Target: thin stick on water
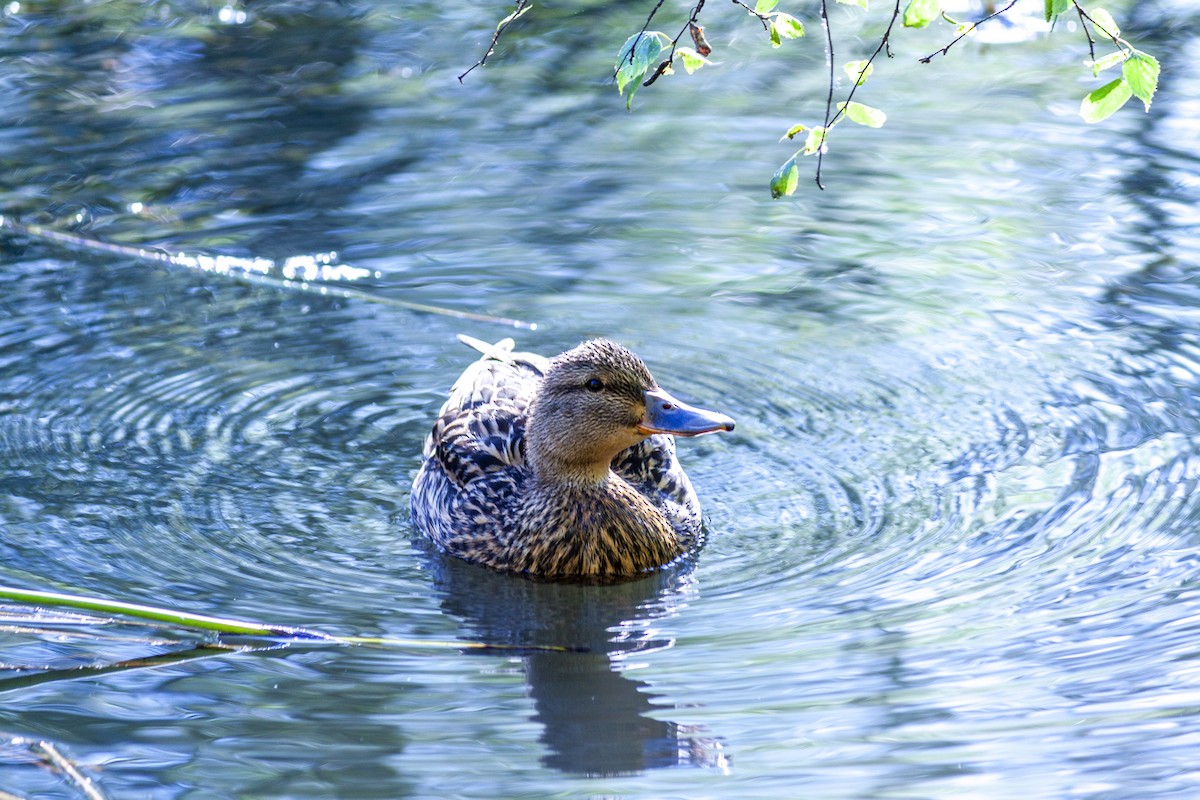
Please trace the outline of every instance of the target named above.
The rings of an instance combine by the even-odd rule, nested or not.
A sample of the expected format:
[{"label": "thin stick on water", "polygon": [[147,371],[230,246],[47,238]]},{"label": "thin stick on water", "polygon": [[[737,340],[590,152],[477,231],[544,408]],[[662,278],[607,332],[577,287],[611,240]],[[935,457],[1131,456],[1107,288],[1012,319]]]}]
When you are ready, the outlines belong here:
[{"label": "thin stick on water", "polygon": [[43,740],[35,743],[31,746],[31,750],[42,757],[57,770],[66,775],[70,782],[80,790],[88,800],[105,800],[105,796],[100,791],[92,780],[88,777],[71,761],[63,755],[53,743]]},{"label": "thin stick on water", "polygon": [[76,249],[115,255],[140,261],[219,273],[244,282],[280,290],[357,300],[419,312],[531,330],[536,330],[537,324],[516,319],[459,310],[393,298],[339,285],[302,279],[277,278],[263,272],[277,269],[276,262],[266,259],[252,259],[224,256],[172,254],[158,247],[139,247],[110,243],[29,223],[21,223],[5,215],[0,215],[0,230]]}]

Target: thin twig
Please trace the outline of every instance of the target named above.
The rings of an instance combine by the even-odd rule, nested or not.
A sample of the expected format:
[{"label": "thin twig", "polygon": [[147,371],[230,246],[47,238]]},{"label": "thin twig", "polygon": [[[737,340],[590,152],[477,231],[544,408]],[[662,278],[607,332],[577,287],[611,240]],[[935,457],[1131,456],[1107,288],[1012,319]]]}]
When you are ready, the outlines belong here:
[{"label": "thin twig", "polygon": [[766,31],[770,31],[770,18],[765,14],[760,13],[750,6],[741,0],[732,0],[733,4],[740,6],[753,16],[757,17]]},{"label": "thin twig", "polygon": [[1074,7],[1080,19],[1080,26],[1085,34],[1088,44],[1090,57],[1093,63],[1096,59],[1095,48],[1095,42],[1087,25],[1084,23],[1085,13],[1078,3],[1074,3]]},{"label": "thin twig", "polygon": [[[827,99],[825,123],[821,145],[817,152],[816,184],[822,190],[826,187],[820,182],[824,151],[824,144],[828,136],[830,126],[837,123],[844,115],[860,84],[856,79],[840,109],[830,118],[834,79],[834,63],[832,39],[827,19],[824,20],[827,33],[827,42],[829,50],[830,75],[829,92]],[[900,0],[896,0],[891,18],[876,49],[859,72],[860,76],[870,69],[875,59],[886,49],[890,58],[890,36],[896,22],[900,15]],[[822,1],[823,13],[825,8],[825,0]]]},{"label": "thin twig", "polygon": [[826,35],[827,55],[829,66],[829,79],[823,126],[821,136],[817,151],[817,165],[815,177],[815,181],[818,188],[823,191],[824,187],[821,181],[821,170],[825,148],[829,130],[831,109],[833,103],[834,81],[834,62],[835,58],[831,27],[828,16],[827,0],[821,0],[820,14]]},{"label": "thin twig", "polygon": [[971,34],[981,25],[993,19],[1002,15],[1015,6],[1018,0],[1012,0],[1007,6],[992,13],[977,22],[973,23],[968,27],[957,37],[944,47],[924,57],[917,59],[922,63],[930,63],[933,58],[939,54],[946,56],[949,50],[957,43]]},{"label": "thin twig", "polygon": [[264,259],[248,259],[202,255],[172,254],[158,247],[136,247],[105,242],[32,224],[18,222],[8,216],[0,215],[0,234],[5,231],[72,248],[115,255],[136,260],[170,266],[223,272],[235,280],[276,289],[361,301],[461,319],[502,325],[529,330],[536,330],[536,324],[515,319],[452,309],[377,295],[362,290],[320,282],[273,277],[251,270],[276,270],[279,266],[276,262]]},{"label": "thin twig", "polygon": [[465,77],[475,69],[484,65],[489,57],[493,54],[496,46],[505,29],[525,11],[531,0],[518,0],[513,12],[498,24],[486,52],[476,63],[457,77],[460,84],[464,82]]},{"label": "thin twig", "polygon": [[83,793],[88,800],[105,800],[105,796],[100,792],[93,781],[82,773],[77,766],[63,755],[52,742],[42,740],[30,746],[34,752],[43,756],[48,763],[67,776],[70,781]]},{"label": "thin twig", "polygon": [[[900,15],[900,0],[897,0],[894,6],[893,14],[877,48],[860,71],[860,75],[870,69],[875,59],[887,48],[890,56],[890,36],[896,22]],[[835,114],[829,124],[836,124],[844,114],[860,85],[857,79],[845,99],[843,107]]]},{"label": "thin twig", "polygon": [[692,8],[689,18],[680,31],[672,41],[670,51],[666,59],[662,61],[657,69],[650,78],[643,82],[643,87],[648,87],[658,79],[672,65],[679,42],[685,33],[691,31],[697,20],[706,0],[698,0],[697,4]]},{"label": "thin twig", "polygon": [[[646,18],[646,22],[642,23],[642,30],[638,31],[633,43],[629,45],[629,53],[625,53],[625,59],[628,59],[630,63],[634,62],[634,55],[637,51],[637,47],[641,42],[643,37],[650,28],[650,22],[653,22],[655,14],[659,14],[659,9],[666,0],[658,0]],[[617,80],[617,73],[620,72],[620,64],[612,71],[612,76],[613,80]]]},{"label": "thin twig", "polygon": [[1088,40],[1091,57],[1093,62],[1095,61],[1094,43],[1085,21],[1110,40],[1121,51],[1128,54],[1132,54],[1133,50],[1119,35],[1114,34],[1103,27],[1074,0],[1073,5],[1079,16],[1082,27]]}]

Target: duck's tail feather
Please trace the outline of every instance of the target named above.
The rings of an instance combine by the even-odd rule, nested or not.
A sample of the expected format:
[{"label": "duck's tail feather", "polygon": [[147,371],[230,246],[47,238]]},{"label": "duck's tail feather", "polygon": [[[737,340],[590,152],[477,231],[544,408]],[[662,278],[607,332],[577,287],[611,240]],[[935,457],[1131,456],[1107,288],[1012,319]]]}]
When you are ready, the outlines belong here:
[{"label": "duck's tail feather", "polygon": [[461,333],[457,335],[459,341],[483,354],[484,358],[502,361],[511,361],[511,355],[515,345],[515,340],[511,338],[505,338],[493,344]]}]

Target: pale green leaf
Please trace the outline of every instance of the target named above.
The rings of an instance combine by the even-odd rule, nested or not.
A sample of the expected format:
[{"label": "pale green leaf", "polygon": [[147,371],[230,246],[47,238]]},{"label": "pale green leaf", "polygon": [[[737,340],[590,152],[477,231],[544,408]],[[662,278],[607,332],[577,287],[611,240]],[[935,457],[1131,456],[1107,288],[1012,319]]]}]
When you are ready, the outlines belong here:
[{"label": "pale green leaf", "polygon": [[784,137],[779,141],[783,141],[783,138],[792,139],[798,134],[808,129],[804,124],[797,124],[789,128]]},{"label": "pale green leaf", "polygon": [[665,34],[653,30],[631,36],[621,48],[614,66],[616,70],[615,78],[618,90],[627,100],[627,108],[631,106],[633,95],[641,85],[647,73],[652,67],[656,68],[666,46],[671,42]]},{"label": "pale green leaf", "polygon": [[856,102],[838,103],[839,110],[844,110],[847,118],[858,124],[874,128],[880,128],[886,121],[887,117],[884,111]]},{"label": "pale green leaf", "polygon": [[1087,12],[1092,20],[1100,35],[1110,39],[1114,39],[1119,36],[1120,30],[1115,20],[1107,10],[1102,8],[1095,8]]},{"label": "pale green leaf", "polygon": [[795,39],[805,36],[805,30],[802,22],[798,19],[790,15],[780,12],[773,15],[773,24],[784,38]]},{"label": "pale green leaf", "polygon": [[1123,67],[1123,77],[1130,87],[1133,94],[1144,102],[1145,111],[1149,110],[1153,96],[1156,92],[1160,69],[1158,61],[1153,56],[1137,51],[1125,63]]},{"label": "pale green leaf", "polygon": [[1071,0],[1044,0],[1045,16],[1045,20],[1049,22],[1059,15],[1071,7]]},{"label": "pale green leaf", "polygon": [[692,48],[688,47],[678,47],[675,54],[682,59],[684,67],[687,73],[691,74],[701,67],[713,63]]},{"label": "pale green leaf", "polygon": [[798,186],[799,178],[799,168],[797,164],[795,154],[776,171],[770,182],[770,188],[773,199],[792,195]]},{"label": "pale green leaf", "polygon": [[940,12],[940,0],[909,0],[903,15],[903,26],[913,28],[924,28],[937,18]]},{"label": "pale green leaf", "polygon": [[847,76],[859,86],[863,85],[873,72],[874,67],[868,60],[856,60],[845,63],[843,69]]},{"label": "pale green leaf", "polygon": [[1131,87],[1124,78],[1119,78],[1091,92],[1082,100],[1079,114],[1088,124],[1098,122],[1110,116],[1125,104],[1133,95]]},{"label": "pale green leaf", "polygon": [[803,151],[803,155],[811,155],[822,152],[826,149],[826,128],[819,126],[810,128]]},{"label": "pale green leaf", "polygon": [[1109,54],[1101,58],[1094,61],[1085,61],[1085,63],[1092,68],[1094,76],[1098,76],[1100,72],[1118,64],[1123,62],[1129,55],[1123,51],[1118,51]]},{"label": "pale green leaf", "polygon": [[837,0],[837,2],[841,4],[852,5],[856,5],[860,7],[865,10],[869,9],[868,8],[868,0]]},{"label": "pale green leaf", "polygon": [[771,21],[769,28],[769,35],[771,43],[774,48],[777,48],[781,46],[782,42],[781,34],[774,20]]},{"label": "pale green leaf", "polygon": [[778,0],[758,0],[754,8],[755,13],[764,15],[773,10],[778,4]]}]

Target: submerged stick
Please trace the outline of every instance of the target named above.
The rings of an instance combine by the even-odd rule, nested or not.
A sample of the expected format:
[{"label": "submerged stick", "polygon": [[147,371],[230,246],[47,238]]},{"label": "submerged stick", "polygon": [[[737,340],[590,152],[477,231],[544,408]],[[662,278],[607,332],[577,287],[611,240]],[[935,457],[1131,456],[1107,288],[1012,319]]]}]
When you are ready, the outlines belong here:
[{"label": "submerged stick", "polygon": [[[414,311],[532,330],[537,328],[536,324],[516,319],[453,309],[377,295],[361,290],[313,280],[308,275],[311,271],[335,270],[330,263],[320,263],[314,256],[289,259],[282,265],[283,279],[265,273],[281,267],[270,259],[204,255],[172,254],[159,247],[139,247],[110,243],[29,223],[22,223],[0,214],[0,231],[5,231],[76,249],[116,255],[145,262],[225,274],[247,283],[285,290],[364,301]],[[355,277],[366,276],[368,271],[343,267],[342,271],[351,271]]]},{"label": "submerged stick", "polygon": [[49,764],[62,773],[90,800],[105,800],[105,796],[101,793],[92,780],[81,772],[77,766],[60,752],[54,744],[48,741],[43,740],[35,743],[31,746],[31,750],[44,758]]}]

